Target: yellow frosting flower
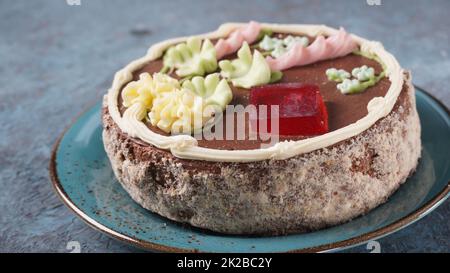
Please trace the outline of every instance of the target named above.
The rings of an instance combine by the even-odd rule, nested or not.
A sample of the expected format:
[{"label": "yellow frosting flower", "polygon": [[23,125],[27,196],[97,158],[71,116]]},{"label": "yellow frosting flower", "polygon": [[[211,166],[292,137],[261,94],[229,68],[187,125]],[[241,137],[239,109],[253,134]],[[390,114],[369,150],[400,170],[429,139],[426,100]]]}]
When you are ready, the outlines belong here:
[{"label": "yellow frosting flower", "polygon": [[138,81],[133,81],[127,84],[123,90],[122,93],[123,104],[125,107],[129,107],[135,103],[140,102],[147,111],[151,110],[153,99],[155,97],[159,94],[172,91],[179,88],[180,86],[179,82],[175,79],[171,77],[161,73],[156,73],[152,76],[147,73],[141,73]]},{"label": "yellow frosting flower", "polygon": [[220,80],[218,73],[209,75],[205,78],[199,76],[195,77],[191,80],[186,80],[183,84],[182,89],[172,92],[163,94],[155,98],[152,109],[149,115],[151,123],[167,133],[190,133],[203,127],[207,121],[211,119],[213,115],[216,111],[223,111],[232,98],[232,92],[226,80]]},{"label": "yellow frosting flower", "polygon": [[169,92],[173,91],[175,89],[179,89],[180,88],[180,84],[178,80],[167,75],[162,73],[155,73],[153,76],[153,85],[152,92],[153,96],[156,96],[162,93]]},{"label": "yellow frosting flower", "polygon": [[140,76],[138,81],[134,81],[127,84],[123,90],[121,95],[122,97],[124,107],[129,107],[135,103],[139,102],[142,103],[145,108],[149,109],[151,108],[152,100],[151,88],[152,86],[152,77],[148,73],[144,73],[140,75]]},{"label": "yellow frosting flower", "polygon": [[[154,106],[149,114],[150,121],[152,125],[157,127],[167,133],[173,132],[174,133],[190,133],[192,130],[192,113],[194,108],[200,108],[201,102],[198,102],[200,98],[196,99],[194,94],[188,90],[183,89],[179,89],[172,92],[165,93],[155,99]],[[197,106],[194,105],[196,101]]]},{"label": "yellow frosting flower", "polygon": [[232,92],[226,80],[224,79],[220,80],[218,73],[212,74],[204,78],[199,76],[195,77],[191,80],[185,80],[181,88],[179,81],[167,75],[159,73],[155,73],[152,78],[148,73],[142,73],[137,81],[130,82],[122,91],[123,106],[127,107],[138,105],[137,107],[141,107],[138,117],[140,121],[145,118],[147,112],[149,112],[148,116],[152,125],[157,127],[167,133],[190,133],[195,130],[202,128],[207,121],[211,119],[215,111],[223,111],[232,98]]}]

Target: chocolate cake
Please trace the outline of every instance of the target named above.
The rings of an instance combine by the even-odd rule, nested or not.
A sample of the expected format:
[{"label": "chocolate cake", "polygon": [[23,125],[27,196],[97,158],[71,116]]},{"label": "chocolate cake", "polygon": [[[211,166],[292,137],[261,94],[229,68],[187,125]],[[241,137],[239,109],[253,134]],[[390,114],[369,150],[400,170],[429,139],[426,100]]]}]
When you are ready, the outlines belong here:
[{"label": "chocolate cake", "polygon": [[[246,24],[225,24],[213,33],[169,40],[152,46],[145,57],[134,61],[116,74],[113,84],[105,98],[102,112],[104,145],[116,177],[133,199],[143,207],[172,220],[223,233],[267,235],[308,232],[348,221],[371,210],[387,200],[415,169],[421,152],[420,127],[410,73],[402,69],[396,60],[379,42],[369,41],[347,32],[319,25],[282,25],[251,22]],[[240,116],[235,112],[228,112],[228,106],[255,106],[258,111]],[[277,140],[273,143],[260,137],[260,125],[268,120],[270,125],[270,136]],[[199,138],[197,132],[206,130],[210,120],[216,137],[212,139]],[[261,114],[261,106],[275,106],[267,116]],[[223,132],[217,133],[219,121],[224,121]],[[193,121],[199,112],[201,117],[200,122]],[[241,128],[245,128],[241,138],[237,137]],[[227,131],[234,137],[226,138]]]}]

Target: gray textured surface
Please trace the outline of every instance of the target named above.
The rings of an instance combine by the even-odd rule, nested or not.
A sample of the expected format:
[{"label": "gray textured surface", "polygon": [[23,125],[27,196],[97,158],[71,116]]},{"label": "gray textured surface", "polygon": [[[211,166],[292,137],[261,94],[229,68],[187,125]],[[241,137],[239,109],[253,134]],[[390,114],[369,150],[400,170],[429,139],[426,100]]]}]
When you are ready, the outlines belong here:
[{"label": "gray textured surface", "polygon": [[[188,1],[121,1],[81,0],[81,6],[68,6],[65,0],[52,1],[0,0],[0,119],[2,127],[0,134],[0,252],[66,252],[67,241],[76,240],[81,243],[83,252],[129,252],[140,251],[115,241],[90,228],[64,207],[51,188],[47,167],[52,145],[64,128],[69,125],[76,115],[100,99],[110,84],[114,72],[131,60],[143,55],[150,44],[166,38],[209,31],[226,21],[244,21],[253,20],[284,23],[322,23],[337,27],[342,25],[350,31],[375,40],[381,40],[387,49],[396,55],[403,67],[413,70],[413,82],[423,87],[450,106],[450,30],[449,1],[399,1],[381,0],[382,6],[368,6],[365,0],[345,1],[244,1],[189,1],[193,6],[188,7]],[[448,201],[434,212],[415,224],[379,241],[383,252],[450,252],[450,203]],[[369,252],[362,246],[349,250],[353,252]],[[187,17],[187,8],[193,14]]]}]

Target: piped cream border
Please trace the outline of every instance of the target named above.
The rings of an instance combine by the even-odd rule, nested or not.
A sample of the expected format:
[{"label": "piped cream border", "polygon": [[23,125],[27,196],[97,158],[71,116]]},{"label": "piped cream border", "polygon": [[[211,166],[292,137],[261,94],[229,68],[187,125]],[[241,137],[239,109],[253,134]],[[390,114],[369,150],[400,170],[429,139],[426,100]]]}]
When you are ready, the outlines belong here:
[{"label": "piped cream border", "polygon": [[[182,37],[168,40],[155,44],[148,50],[147,55],[130,63],[124,68],[116,73],[111,87],[108,92],[108,111],[121,130],[129,135],[140,139],[159,148],[170,150],[173,155],[180,158],[198,160],[229,162],[252,162],[270,159],[281,160],[329,146],[359,134],[372,126],[375,122],[389,114],[392,110],[402,89],[403,83],[403,70],[393,55],[387,52],[383,47],[381,43],[367,40],[352,34],[352,36],[360,46],[361,51],[377,55],[386,67],[386,75],[392,83],[384,97],[375,97],[368,104],[368,114],[354,123],[332,132],[304,140],[280,142],[269,148],[250,150],[221,150],[199,147],[196,139],[189,135],[165,136],[152,132],[143,122],[137,120],[131,108],[127,110],[122,118],[118,105],[118,97],[122,86],[131,80],[134,72],[142,67],[147,63],[162,56],[165,50],[172,45],[185,41],[189,37]],[[276,32],[308,35],[313,37],[321,34],[330,36],[339,30],[322,25],[302,25],[262,24],[263,28],[269,28]],[[196,36],[196,37],[214,39],[228,36],[234,29],[243,25],[243,23],[227,23],[220,26],[217,31]]]}]

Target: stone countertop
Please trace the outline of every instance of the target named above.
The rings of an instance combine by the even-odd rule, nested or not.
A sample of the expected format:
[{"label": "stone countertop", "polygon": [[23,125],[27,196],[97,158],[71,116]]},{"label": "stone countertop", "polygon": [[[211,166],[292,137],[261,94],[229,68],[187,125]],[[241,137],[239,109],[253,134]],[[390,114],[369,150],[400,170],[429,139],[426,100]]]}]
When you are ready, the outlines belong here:
[{"label": "stone countertop", "polygon": [[[67,243],[74,240],[80,242],[82,252],[134,252],[138,250],[111,239],[87,226],[62,204],[52,189],[48,174],[48,163],[52,146],[57,138],[79,113],[100,99],[110,85],[114,73],[130,61],[143,55],[151,44],[167,38],[211,31],[223,22],[252,20],[282,23],[319,23],[336,27],[343,26],[349,31],[370,39],[383,41],[386,48],[396,56],[404,68],[412,70],[414,83],[424,88],[450,107],[450,30],[449,1],[393,1],[381,0],[381,5],[368,5],[366,0],[290,1],[188,1],[193,4],[187,8],[187,1],[140,1],[80,0],[81,5],[68,5],[66,1],[34,1],[0,1],[0,119],[3,127],[0,131],[0,252],[66,252]],[[382,252],[450,252],[450,202],[448,201],[428,216],[403,230],[379,240]],[[364,245],[347,251],[352,252],[369,252]]]}]

